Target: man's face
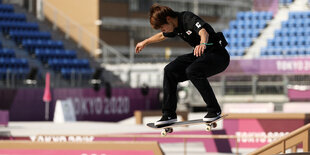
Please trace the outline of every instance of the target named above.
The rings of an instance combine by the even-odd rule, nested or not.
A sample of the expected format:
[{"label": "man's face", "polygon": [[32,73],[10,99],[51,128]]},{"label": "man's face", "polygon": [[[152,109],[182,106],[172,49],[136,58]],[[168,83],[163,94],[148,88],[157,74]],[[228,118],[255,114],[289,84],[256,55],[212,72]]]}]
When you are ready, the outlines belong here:
[{"label": "man's face", "polygon": [[161,26],[160,29],[161,31],[165,33],[172,32],[173,32],[174,28],[172,24],[165,24]]},{"label": "man's face", "polygon": [[168,16],[166,17],[167,23],[167,24],[162,25],[160,28],[161,32],[166,32],[164,33],[172,32],[173,32],[173,31],[175,27],[173,24],[173,20],[174,20],[172,17]]}]

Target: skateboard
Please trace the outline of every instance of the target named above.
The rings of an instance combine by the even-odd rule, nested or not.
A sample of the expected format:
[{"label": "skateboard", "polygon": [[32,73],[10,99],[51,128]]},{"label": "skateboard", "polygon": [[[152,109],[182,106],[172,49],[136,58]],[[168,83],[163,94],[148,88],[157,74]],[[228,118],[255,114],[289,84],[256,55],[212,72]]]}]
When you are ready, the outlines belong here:
[{"label": "skateboard", "polygon": [[206,126],[205,130],[207,131],[211,131],[212,129],[217,127],[217,121],[221,120],[228,116],[228,114],[224,114],[226,115],[220,115],[222,116],[213,121],[209,122],[203,121],[203,119],[199,119],[184,121],[176,122],[168,124],[156,126],[155,125],[154,123],[147,123],[147,126],[154,129],[163,129],[161,133],[162,136],[166,136],[168,132],[169,133],[172,133],[173,131],[173,127],[182,126],[192,125],[199,124],[206,124]]}]

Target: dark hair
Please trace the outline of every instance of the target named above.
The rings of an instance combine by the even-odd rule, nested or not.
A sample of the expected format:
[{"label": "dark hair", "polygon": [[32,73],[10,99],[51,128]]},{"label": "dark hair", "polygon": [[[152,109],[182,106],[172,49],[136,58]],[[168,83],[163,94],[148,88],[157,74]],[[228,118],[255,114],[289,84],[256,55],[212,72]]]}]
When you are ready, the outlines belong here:
[{"label": "dark hair", "polygon": [[150,22],[151,26],[155,29],[159,29],[161,25],[166,24],[167,24],[167,22],[166,17],[168,16],[173,17],[177,17],[177,13],[170,8],[166,6],[162,6],[158,4],[153,4],[150,9]]}]

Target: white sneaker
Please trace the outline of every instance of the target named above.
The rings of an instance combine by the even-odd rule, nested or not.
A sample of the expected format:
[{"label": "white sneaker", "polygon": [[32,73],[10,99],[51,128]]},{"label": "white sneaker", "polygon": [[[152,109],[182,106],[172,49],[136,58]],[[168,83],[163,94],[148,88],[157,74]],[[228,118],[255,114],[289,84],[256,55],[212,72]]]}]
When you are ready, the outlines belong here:
[{"label": "white sneaker", "polygon": [[170,116],[165,116],[165,115],[161,117],[161,119],[156,122],[155,121],[155,126],[165,125],[170,124],[177,122],[177,116],[172,117]]},{"label": "white sneaker", "polygon": [[221,117],[221,112],[214,112],[216,113],[212,112],[207,112],[207,113],[203,119],[203,121],[207,122],[211,122],[216,120]]}]

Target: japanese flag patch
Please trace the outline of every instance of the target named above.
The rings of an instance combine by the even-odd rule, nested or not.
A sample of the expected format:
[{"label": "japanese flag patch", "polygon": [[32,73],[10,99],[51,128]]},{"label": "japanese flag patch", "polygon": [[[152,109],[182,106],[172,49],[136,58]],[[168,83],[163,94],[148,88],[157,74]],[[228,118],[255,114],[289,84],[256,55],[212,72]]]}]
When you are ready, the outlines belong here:
[{"label": "japanese flag patch", "polygon": [[191,33],[193,32],[189,30],[185,32],[187,33],[187,35],[193,34]]}]

